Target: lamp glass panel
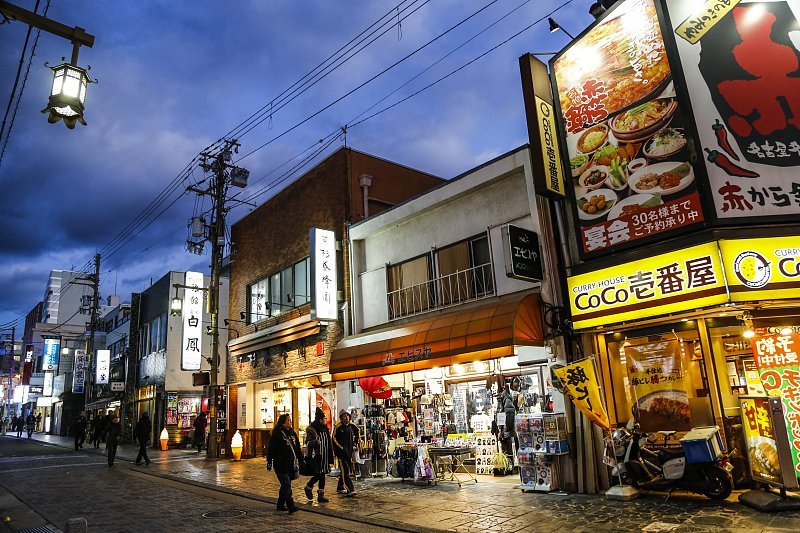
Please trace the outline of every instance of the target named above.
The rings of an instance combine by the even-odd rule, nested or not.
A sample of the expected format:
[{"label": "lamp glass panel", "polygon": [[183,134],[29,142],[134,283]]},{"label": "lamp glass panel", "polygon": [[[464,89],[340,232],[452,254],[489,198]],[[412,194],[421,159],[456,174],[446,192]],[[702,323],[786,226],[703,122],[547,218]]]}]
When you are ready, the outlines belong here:
[{"label": "lamp glass panel", "polygon": [[81,78],[79,97],[79,98],[82,105],[85,101],[86,89],[87,85],[85,80]]},{"label": "lamp glass panel", "polygon": [[65,71],[62,69],[54,71],[54,77],[52,89],[51,94],[52,95],[60,94],[63,86],[64,78]]},{"label": "lamp glass panel", "polygon": [[80,78],[76,76],[77,72],[73,71],[68,71],[68,75],[64,78],[64,84],[62,90],[62,94],[70,97],[77,98],[79,94],[80,88]]}]

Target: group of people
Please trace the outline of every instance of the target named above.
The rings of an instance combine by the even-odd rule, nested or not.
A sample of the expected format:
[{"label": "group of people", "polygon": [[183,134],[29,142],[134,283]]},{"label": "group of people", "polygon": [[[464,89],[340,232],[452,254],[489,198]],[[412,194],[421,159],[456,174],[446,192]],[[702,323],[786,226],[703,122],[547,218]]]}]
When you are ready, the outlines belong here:
[{"label": "group of people", "polygon": [[41,423],[42,417],[41,413],[34,415],[32,410],[26,417],[13,415],[10,421],[10,427],[11,431],[16,431],[17,435],[17,438],[21,438],[22,432],[27,430],[27,438],[31,440],[33,431],[38,431]]},{"label": "group of people", "polygon": [[315,486],[317,486],[317,501],[324,504],[330,500],[325,495],[326,475],[331,472],[331,464],[337,459],[340,472],[337,487],[337,493],[355,497],[356,493],[351,476],[354,457],[360,450],[360,441],[358,428],[351,422],[350,415],[345,409],[339,413],[339,421],[334,428],[332,436],[326,423],[326,414],[317,407],[314,420],[306,429],[306,454],[302,453],[298,436],[292,426],[291,414],[283,414],[279,416],[269,442],[266,461],[268,470],[274,470],[280,484],[280,488],[277,506],[278,511],[287,511],[291,514],[298,510],[293,498],[292,481],[302,475],[311,476],[304,488],[305,495],[309,501],[313,500]]}]

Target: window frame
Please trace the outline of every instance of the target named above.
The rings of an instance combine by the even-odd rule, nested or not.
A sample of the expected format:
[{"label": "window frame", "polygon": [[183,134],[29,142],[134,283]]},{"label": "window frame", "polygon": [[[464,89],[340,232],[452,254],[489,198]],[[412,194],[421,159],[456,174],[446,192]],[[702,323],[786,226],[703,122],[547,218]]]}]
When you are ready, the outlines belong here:
[{"label": "window frame", "polygon": [[[261,278],[254,282],[247,285],[246,324],[251,324],[287,313],[310,302],[310,255],[304,258]],[[253,289],[264,283],[264,297],[265,313],[257,313],[253,306]],[[301,263],[305,265],[305,293],[300,299],[295,292],[298,267]],[[291,287],[285,287],[283,282],[290,283]],[[273,302],[273,297],[277,297],[277,302]],[[273,286],[276,281],[278,286]]]}]

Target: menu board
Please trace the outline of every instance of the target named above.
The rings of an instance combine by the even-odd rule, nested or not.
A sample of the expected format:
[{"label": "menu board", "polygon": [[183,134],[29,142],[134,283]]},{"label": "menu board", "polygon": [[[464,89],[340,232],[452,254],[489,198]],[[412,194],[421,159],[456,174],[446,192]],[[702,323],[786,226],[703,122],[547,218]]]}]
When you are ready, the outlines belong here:
[{"label": "menu board", "polygon": [[800,175],[796,169],[800,164],[800,32],[800,0],[749,2],[734,0],[665,0],[691,105],[708,178],[716,216],[725,221],[795,220],[800,211]]},{"label": "menu board", "polygon": [[753,480],[769,483],[781,484],[781,468],[778,451],[771,420],[767,398],[741,398],[741,405],[744,433],[748,459]]},{"label": "menu board", "polygon": [[552,76],[557,91],[562,119],[559,123],[568,154],[575,225],[582,255],[589,256],[615,251],[701,225],[704,221],[693,165],[691,136],[685,129],[689,121],[676,96],[671,70],[653,0],[625,0],[618,3],[608,15],[551,61]]}]

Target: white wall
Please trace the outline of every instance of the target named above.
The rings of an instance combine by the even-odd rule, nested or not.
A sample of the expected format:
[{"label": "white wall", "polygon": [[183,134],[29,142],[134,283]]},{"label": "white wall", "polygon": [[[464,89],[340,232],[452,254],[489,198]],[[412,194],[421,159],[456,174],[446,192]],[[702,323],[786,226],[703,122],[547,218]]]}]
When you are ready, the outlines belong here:
[{"label": "white wall", "polygon": [[508,278],[505,269],[501,232],[502,225],[510,223],[541,233],[533,188],[527,149],[521,149],[465,175],[441,187],[350,228],[349,236],[353,247],[353,294],[356,334],[368,328],[385,324],[388,320],[386,296],[386,263],[396,264],[476,235],[488,233],[498,296],[532,288],[535,284]]}]

